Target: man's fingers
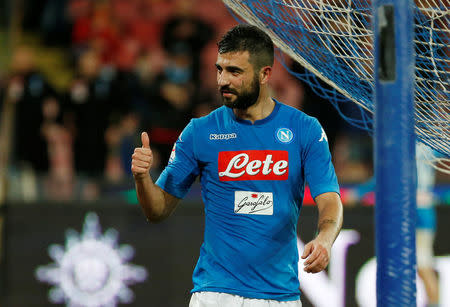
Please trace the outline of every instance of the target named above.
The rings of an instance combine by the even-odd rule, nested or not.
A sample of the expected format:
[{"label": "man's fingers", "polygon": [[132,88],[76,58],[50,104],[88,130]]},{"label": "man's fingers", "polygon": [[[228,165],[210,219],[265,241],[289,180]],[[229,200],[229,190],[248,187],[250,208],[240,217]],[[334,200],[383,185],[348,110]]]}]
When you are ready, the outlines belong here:
[{"label": "man's fingers", "polygon": [[305,271],[309,273],[317,273],[323,270],[327,267],[328,263],[328,259],[324,255],[320,255],[313,263],[312,262],[309,266],[305,267]]},{"label": "man's fingers", "polygon": [[325,269],[329,262],[329,255],[327,249],[320,245],[317,245],[304,263],[305,266],[304,271],[308,272],[309,273],[316,273],[321,271]]},{"label": "man's fingers", "polygon": [[304,263],[305,266],[309,265],[315,261],[320,255],[320,251],[318,247],[315,247],[311,254],[308,256]]},{"label": "man's fingers", "polygon": [[304,259],[311,253],[313,245],[310,243],[309,243],[305,245],[305,248],[303,253],[301,257],[303,259]]},{"label": "man's fingers", "polygon": [[136,148],[134,154],[133,152],[132,159],[135,160],[140,160],[150,162],[152,158],[152,153],[150,150],[142,148]]},{"label": "man's fingers", "polygon": [[149,175],[149,172],[153,162],[153,155],[151,149],[150,150],[149,137],[146,132],[142,132],[141,135],[142,147],[135,148],[134,152],[132,156],[131,170],[136,180],[139,179],[144,178]]},{"label": "man's fingers", "polygon": [[142,148],[146,148],[150,149],[149,138],[148,134],[146,133],[148,132],[142,132],[141,134]]},{"label": "man's fingers", "polygon": [[140,174],[147,173],[149,171],[148,168],[138,166],[133,164],[131,167],[132,173],[135,174]]},{"label": "man's fingers", "polygon": [[319,255],[311,264],[306,266],[303,270],[309,273],[315,273],[319,272],[325,268],[326,264],[325,262],[326,262],[323,255]]},{"label": "man's fingers", "polygon": [[144,168],[148,169],[150,166],[150,161],[137,160],[137,159],[132,161],[132,165],[133,165]]}]

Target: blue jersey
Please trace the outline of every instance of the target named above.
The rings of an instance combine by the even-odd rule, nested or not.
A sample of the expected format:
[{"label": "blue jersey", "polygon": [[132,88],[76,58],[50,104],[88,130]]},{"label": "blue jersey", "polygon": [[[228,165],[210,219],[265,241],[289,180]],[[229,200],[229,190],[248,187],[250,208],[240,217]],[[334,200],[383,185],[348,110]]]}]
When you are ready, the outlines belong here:
[{"label": "blue jersey", "polygon": [[183,198],[196,177],[200,176],[202,195],[205,206],[205,231],[199,259],[193,274],[194,292],[201,291],[226,292],[244,297],[285,301],[299,299],[297,232],[297,223],[303,199],[305,184],[307,180],[313,197],[326,192],[339,192],[338,185],[325,133],[316,119],[276,101],[274,110],[269,116],[253,123],[237,118],[231,109],[223,106],[205,117],[192,120],[182,133],[175,145],[169,163],[156,183],[165,191],[179,198]]}]

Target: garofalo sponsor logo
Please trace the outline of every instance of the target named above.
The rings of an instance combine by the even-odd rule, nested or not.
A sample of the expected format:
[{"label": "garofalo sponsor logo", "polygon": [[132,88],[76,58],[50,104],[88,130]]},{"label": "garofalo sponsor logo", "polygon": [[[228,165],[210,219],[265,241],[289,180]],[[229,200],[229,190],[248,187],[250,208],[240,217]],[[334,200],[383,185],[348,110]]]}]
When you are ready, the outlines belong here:
[{"label": "garofalo sponsor logo", "polygon": [[273,215],[273,192],[264,192],[242,191],[235,191],[235,205],[234,212],[238,214],[246,214],[269,215]]},{"label": "garofalo sponsor logo", "polygon": [[134,249],[129,245],[118,245],[118,232],[113,229],[109,229],[102,235],[97,214],[91,212],[86,215],[82,233],[80,235],[71,229],[67,231],[65,247],[54,244],[49,247],[49,255],[56,262],[43,266],[39,266],[36,271],[36,276],[39,281],[46,282],[55,286],[49,292],[49,299],[52,303],[59,304],[64,303],[68,306],[89,306],[93,307],[108,306],[115,306],[119,303],[131,303],[134,299],[133,293],[128,286],[135,283],[144,281],[147,276],[146,268],[126,263],[133,257]]},{"label": "garofalo sponsor logo", "polygon": [[226,134],[210,134],[209,139],[212,140],[226,140],[233,139],[237,138],[237,134],[235,133],[228,133]]}]

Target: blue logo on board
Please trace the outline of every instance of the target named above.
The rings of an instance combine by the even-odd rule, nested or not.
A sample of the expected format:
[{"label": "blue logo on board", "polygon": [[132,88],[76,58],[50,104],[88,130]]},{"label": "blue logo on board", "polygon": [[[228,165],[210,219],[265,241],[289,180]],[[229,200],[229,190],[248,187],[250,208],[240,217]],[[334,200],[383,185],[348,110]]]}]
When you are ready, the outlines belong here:
[{"label": "blue logo on board", "polygon": [[289,143],[293,140],[294,135],[292,131],[290,129],[286,128],[279,128],[276,132],[276,138],[282,143],[288,144]]}]

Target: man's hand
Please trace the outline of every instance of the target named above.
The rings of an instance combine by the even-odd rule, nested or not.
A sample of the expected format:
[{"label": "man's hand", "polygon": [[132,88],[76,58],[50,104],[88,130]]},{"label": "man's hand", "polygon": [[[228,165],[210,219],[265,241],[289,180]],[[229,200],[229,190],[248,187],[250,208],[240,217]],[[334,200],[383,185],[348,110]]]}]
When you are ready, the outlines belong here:
[{"label": "man's hand", "polygon": [[302,259],[306,259],[304,262],[304,271],[308,273],[317,273],[325,269],[329,262],[330,257],[331,253],[331,245],[324,242],[322,242],[318,237],[305,245],[304,251],[301,257]]},{"label": "man's hand", "polygon": [[153,161],[153,155],[149,143],[149,138],[147,132],[142,132],[141,136],[142,146],[143,147],[137,148],[136,147],[132,156],[132,163],[131,170],[135,179],[138,180],[143,179],[149,176],[149,171],[152,165]]}]

